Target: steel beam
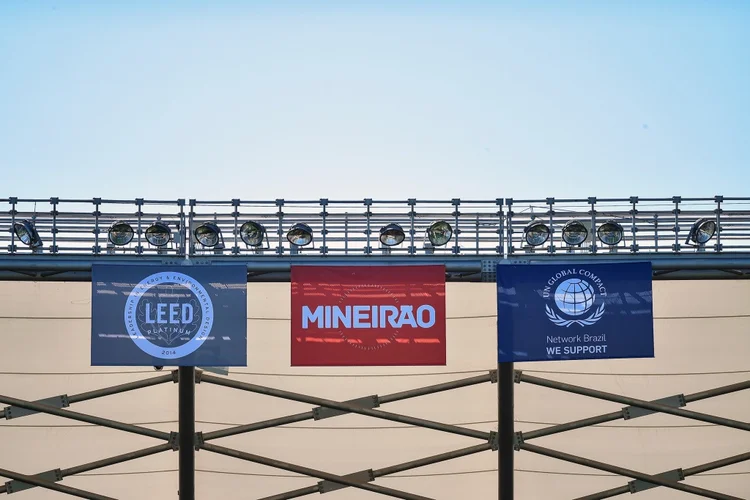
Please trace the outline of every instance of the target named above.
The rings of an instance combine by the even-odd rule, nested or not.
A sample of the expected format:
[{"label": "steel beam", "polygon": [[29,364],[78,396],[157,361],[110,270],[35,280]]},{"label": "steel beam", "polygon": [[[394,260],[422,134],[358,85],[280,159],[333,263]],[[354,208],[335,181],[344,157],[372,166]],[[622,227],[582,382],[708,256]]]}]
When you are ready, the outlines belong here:
[{"label": "steel beam", "polygon": [[[134,451],[108,458],[65,469],[59,470],[60,479],[78,474],[106,467],[149,456],[173,449],[172,444],[164,444],[156,446]],[[0,494],[7,492],[7,485],[0,485]]]},{"label": "steel beam", "polygon": [[[690,476],[702,473],[750,460],[750,452],[741,454],[686,469],[682,469],[682,475],[686,478]],[[630,484],[624,486],[607,490],[578,498],[577,500],[601,500],[625,494],[632,493]]]},{"label": "steel beam", "polygon": [[[540,429],[521,433],[522,440],[528,440],[572,430],[619,420],[624,418],[623,410],[615,412],[555,425]],[[743,390],[750,389],[750,379],[748,381],[737,383],[684,396],[685,403],[688,403],[719,396]]]},{"label": "steel beam", "polygon": [[441,431],[489,441],[493,437],[488,433],[414,417],[407,416],[373,409],[365,408],[351,404],[320,398],[238,381],[226,379],[204,374],[202,378],[203,382],[275,397],[344,411],[348,413],[355,413],[386,420],[428,428]]},{"label": "steel beam", "polygon": [[[474,454],[493,449],[490,444],[483,444],[469,447],[411,461],[396,465],[369,471],[374,479],[409,470]],[[299,489],[263,498],[262,500],[283,500],[296,498],[316,493],[323,493],[320,488],[320,484],[317,485]]]},{"label": "steel beam", "polygon": [[361,483],[354,479],[348,478],[285,462],[207,443],[203,443],[201,447],[206,450],[219,454],[268,466],[333,482],[405,500],[434,500],[427,497],[408,493],[385,487],[368,483]]},{"label": "steel beam", "polygon": [[68,396],[68,402],[71,404],[103,397],[127,392],[135,390],[154,386],[175,381],[175,373],[170,373],[132,382],[122,384]]},{"label": "steel beam", "polygon": [[191,366],[180,366],[179,371],[179,384],[178,388],[179,394],[178,410],[179,416],[179,494],[180,500],[195,500],[195,444],[195,368]]},{"label": "steel beam", "polygon": [[686,418],[743,430],[750,431],[750,423],[738,421],[697,412],[646,401],[564,383],[527,375],[517,371],[516,381],[523,382],[559,390],[623,404],[643,408],[657,412],[665,413]]},{"label": "steel beam", "polygon": [[135,425],[120,422],[100,417],[93,416],[80,413],[69,410],[64,410],[49,406],[13,398],[8,396],[0,395],[0,402],[14,406],[71,419],[110,428],[163,440],[170,441],[173,436],[169,433],[163,432]]},{"label": "steel beam", "polygon": [[4,469],[0,469],[0,476],[23,482],[29,484],[51,490],[77,497],[92,500],[117,500],[113,498],[89,492],[75,488],[55,483],[42,480],[35,476],[29,476],[17,473]]},{"label": "steel beam", "polygon": [[625,476],[677,490],[684,492],[717,500],[742,500],[740,498],[708,490],[694,486],[671,481],[658,476],[654,476],[624,468],[554,450],[526,443],[521,443],[519,449],[592,468],[616,474]]}]

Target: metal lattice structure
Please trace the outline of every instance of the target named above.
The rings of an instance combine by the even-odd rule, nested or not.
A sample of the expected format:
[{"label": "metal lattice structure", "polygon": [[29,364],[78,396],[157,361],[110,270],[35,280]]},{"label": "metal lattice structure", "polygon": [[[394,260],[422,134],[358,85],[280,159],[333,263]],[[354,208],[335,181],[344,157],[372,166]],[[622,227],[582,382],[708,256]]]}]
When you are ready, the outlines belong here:
[{"label": "metal lattice structure", "polygon": [[[246,263],[249,281],[288,281],[290,267],[297,263],[355,264],[444,263],[448,281],[494,281],[496,264],[580,261],[595,262],[633,260],[651,260],[655,279],[737,279],[750,277],[750,198],[716,198],[665,198],[497,200],[369,200],[172,201],[130,200],[0,199],[0,280],[90,281],[92,265],[98,262],[164,264],[186,263],[212,265]],[[512,364],[503,364],[483,375],[383,396],[369,395],[349,401],[336,401],[218,377],[187,367],[140,381],[75,395],[61,395],[33,402],[1,394],[0,402],[9,405],[0,416],[11,420],[39,412],[158,439],[159,445],[78,466],[28,474],[0,469],[0,475],[11,479],[0,491],[9,494],[40,487],[83,498],[104,499],[108,497],[59,484],[66,477],[171,450],[179,450],[181,498],[195,498],[189,479],[194,470],[194,449],[216,453],[317,478],[317,484],[265,498],[271,500],[290,499],[352,487],[392,497],[413,500],[425,497],[374,484],[379,477],[481,452],[498,451],[500,499],[513,498],[513,450],[544,455],[631,478],[627,485],[578,499],[602,499],[661,486],[708,498],[731,499],[735,497],[681,483],[686,477],[750,459],[750,452],[712,462],[653,474],[627,469],[531,444],[534,439],[621,419],[627,420],[658,412],[748,432],[750,423],[683,409],[686,404],[750,388],[750,380],[690,395],[677,394],[650,402],[531,376],[514,370]],[[478,439],[477,445],[388,467],[335,474],[212,444],[211,440],[302,421],[332,418],[348,412]],[[310,411],[207,433],[194,428],[194,385],[196,381],[313,405]],[[481,431],[381,410],[379,405],[484,383],[498,383],[498,432]],[[166,383],[180,382],[180,425],[178,431],[164,432],[68,410],[70,404]],[[513,432],[513,385],[519,383],[533,384],[626,405],[619,411],[527,432]],[[449,223],[452,233],[449,242],[435,246],[426,233],[435,221]],[[381,244],[379,231],[390,224],[398,224],[404,240],[392,247]],[[148,229],[158,223],[170,229],[165,245],[155,246],[148,238]],[[252,245],[243,237],[243,226],[250,221],[264,228],[260,244]],[[300,222],[310,231],[310,245],[293,245],[289,232]],[[573,245],[562,236],[572,221],[585,228],[586,237]],[[526,230],[534,224],[543,224],[547,232],[543,243],[531,246]],[[607,223],[620,228],[619,241],[611,245],[598,235]],[[208,224],[216,234],[216,245],[205,246],[195,231]],[[109,231],[119,223],[118,230],[131,239],[120,245]],[[703,223],[713,230],[705,242],[695,235]]]}]

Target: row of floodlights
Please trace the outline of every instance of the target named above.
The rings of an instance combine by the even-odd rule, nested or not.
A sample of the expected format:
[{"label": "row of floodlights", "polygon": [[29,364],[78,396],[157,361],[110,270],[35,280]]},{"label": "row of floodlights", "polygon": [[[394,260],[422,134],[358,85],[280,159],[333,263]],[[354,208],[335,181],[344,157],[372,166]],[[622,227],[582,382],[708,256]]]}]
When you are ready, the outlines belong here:
[{"label": "row of floodlights", "polygon": [[[692,226],[685,242],[703,245],[713,237],[716,231],[716,222],[709,219],[699,219]],[[551,233],[550,228],[542,220],[533,220],[524,229],[526,243],[533,247],[542,245],[548,241]],[[597,230],[597,237],[604,244],[610,246],[616,246],[622,241],[624,234],[623,226],[618,222],[611,220],[600,225]],[[588,237],[588,229],[582,222],[574,220],[565,224],[562,230],[562,238],[565,243],[571,246],[580,246]]]},{"label": "row of floodlights", "polygon": [[[195,238],[202,246],[210,248],[215,247],[222,241],[220,228],[214,222],[205,222],[193,230]],[[266,228],[260,223],[253,221],[247,221],[240,227],[239,235],[243,242],[249,246],[257,247],[261,245],[266,237]],[[426,230],[426,235],[433,246],[443,246],[449,242],[453,233],[452,227],[446,221],[438,221],[429,226]],[[286,234],[288,240],[293,246],[303,247],[313,242],[313,231],[310,226],[304,223],[295,223]],[[392,223],[380,228],[379,241],[385,246],[393,246],[401,244],[405,239],[406,235],[400,224]]]},{"label": "row of floodlights", "polygon": [[[219,246],[223,241],[221,230],[215,222],[206,222],[196,227],[193,232],[195,239],[204,247],[211,248]],[[257,247],[262,245],[266,235],[266,229],[262,224],[252,221],[247,221],[240,228],[239,235],[243,242],[249,246]],[[172,239],[171,228],[165,223],[157,220],[145,230],[145,239],[152,245],[158,247],[166,246]],[[42,241],[33,223],[27,220],[14,223],[14,231],[17,237],[25,244],[32,248],[38,248],[42,246]],[[113,245],[122,246],[129,244],[132,240],[135,233],[131,225],[123,221],[117,221],[112,224],[108,231],[108,239]],[[442,221],[437,221],[427,228],[426,235],[433,246],[443,246],[450,241],[453,231],[449,223]],[[289,242],[296,246],[305,246],[313,242],[313,232],[309,225],[302,223],[295,223],[286,235]],[[394,246],[403,242],[405,238],[405,232],[399,224],[394,223],[381,227],[379,239],[384,246]]]}]

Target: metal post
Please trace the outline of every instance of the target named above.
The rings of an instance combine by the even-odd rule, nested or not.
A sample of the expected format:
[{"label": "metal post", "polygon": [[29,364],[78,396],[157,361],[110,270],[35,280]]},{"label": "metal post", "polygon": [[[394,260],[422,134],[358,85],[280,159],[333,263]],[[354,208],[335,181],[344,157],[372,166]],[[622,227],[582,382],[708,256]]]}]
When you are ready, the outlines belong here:
[{"label": "metal post", "polygon": [[498,462],[499,500],[513,500],[514,490],[513,482],[514,468],[514,416],[513,412],[514,396],[514,364],[510,362],[498,363]]},{"label": "metal post", "polygon": [[179,493],[180,500],[195,500],[195,458],[194,454],[195,418],[195,368],[191,366],[180,366],[179,371],[179,423]]}]

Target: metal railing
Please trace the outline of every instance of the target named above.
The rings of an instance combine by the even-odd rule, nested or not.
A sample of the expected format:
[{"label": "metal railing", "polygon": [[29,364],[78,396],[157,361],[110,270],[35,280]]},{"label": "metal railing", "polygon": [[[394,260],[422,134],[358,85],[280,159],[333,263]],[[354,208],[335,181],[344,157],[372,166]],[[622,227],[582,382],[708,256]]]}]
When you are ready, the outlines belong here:
[{"label": "metal railing", "polygon": [[[454,257],[473,257],[507,258],[515,256],[628,255],[737,254],[750,252],[750,198],[715,197],[706,198],[637,198],[579,199],[411,200],[228,200],[220,201],[182,200],[32,199],[10,198],[0,199],[0,255],[138,256],[212,256],[221,255],[263,259],[285,256],[351,257],[360,256],[447,258]],[[220,244],[208,247],[201,244],[194,234],[195,228],[207,222],[214,223],[220,231]],[[448,243],[437,245],[430,242],[426,230],[438,220],[450,223],[452,234]],[[171,230],[168,244],[156,247],[146,239],[146,230],[158,220]],[[286,237],[295,223],[306,223],[312,232],[312,242],[305,246],[294,246]],[[525,228],[533,221],[542,222],[550,234],[543,244],[531,247],[525,237]],[[260,245],[252,246],[242,239],[241,228],[249,220],[265,227],[265,234]],[[563,240],[563,229],[569,221],[579,221],[589,233],[581,243],[569,244]],[[403,232],[403,242],[394,246],[384,246],[379,239],[381,228],[392,223],[399,224]],[[118,221],[131,226],[133,237],[126,245],[115,245],[108,236],[110,227]],[[26,220],[38,231],[41,246],[31,247],[20,240],[15,226]],[[689,239],[695,221],[711,221],[715,231],[706,243],[698,243]],[[606,244],[596,236],[604,223],[615,223],[622,232],[620,241],[612,245]]]}]

